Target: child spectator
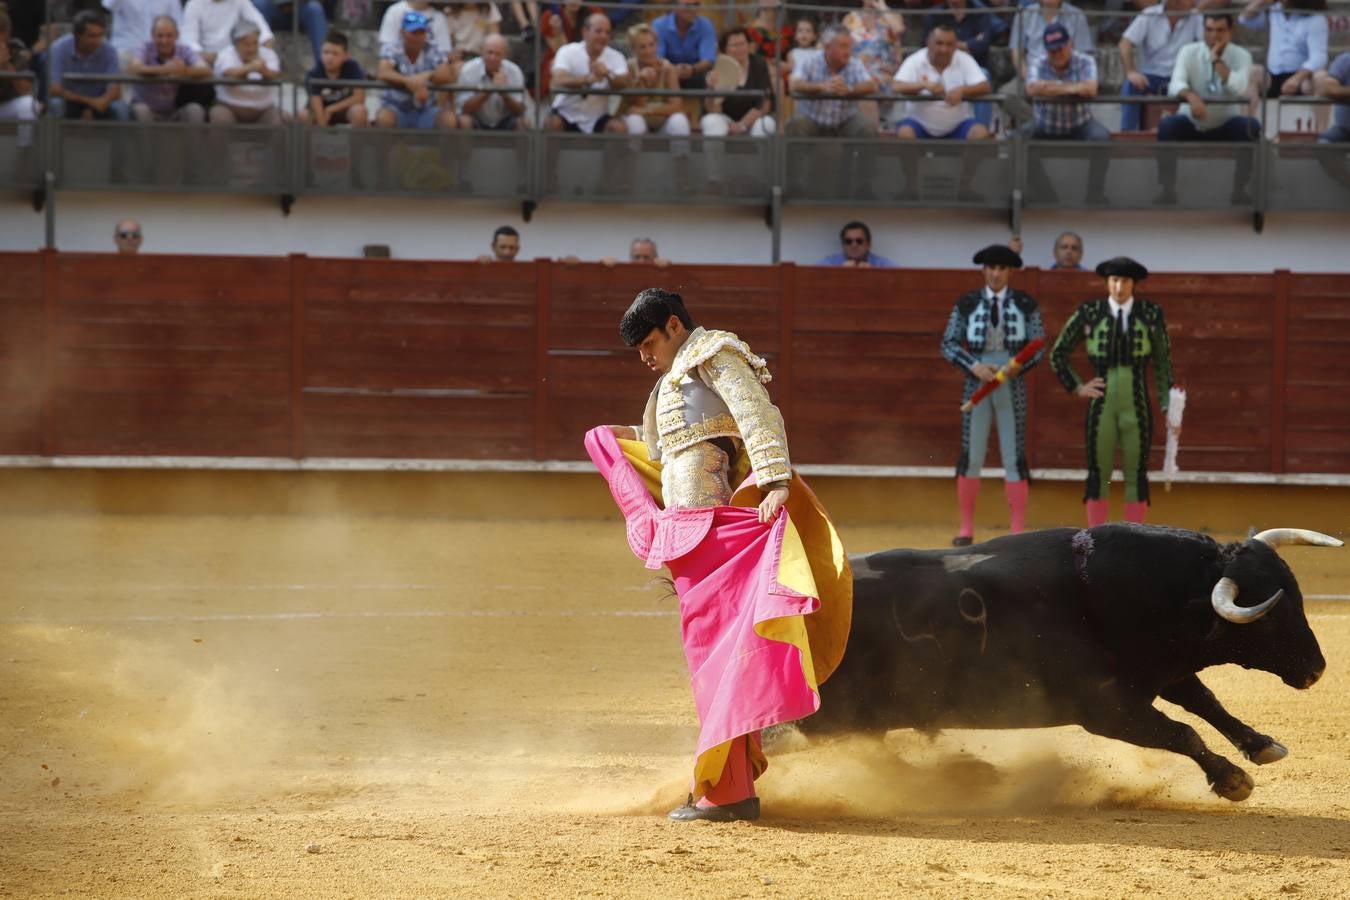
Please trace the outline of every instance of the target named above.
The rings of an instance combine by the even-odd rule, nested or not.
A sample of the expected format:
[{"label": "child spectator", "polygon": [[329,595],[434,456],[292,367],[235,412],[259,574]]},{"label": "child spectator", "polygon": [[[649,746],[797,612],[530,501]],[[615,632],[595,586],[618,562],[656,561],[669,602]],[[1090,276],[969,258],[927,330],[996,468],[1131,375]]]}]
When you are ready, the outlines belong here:
[{"label": "child spectator", "polygon": [[365,127],[368,123],[364,89],[348,87],[316,87],[311,82],[318,80],[365,80],[367,76],[361,66],[348,55],[348,39],[341,31],[328,31],[323,43],[320,60],[305,77],[309,96],[309,109],[301,113],[301,120],[323,127],[346,124],[356,127]]}]

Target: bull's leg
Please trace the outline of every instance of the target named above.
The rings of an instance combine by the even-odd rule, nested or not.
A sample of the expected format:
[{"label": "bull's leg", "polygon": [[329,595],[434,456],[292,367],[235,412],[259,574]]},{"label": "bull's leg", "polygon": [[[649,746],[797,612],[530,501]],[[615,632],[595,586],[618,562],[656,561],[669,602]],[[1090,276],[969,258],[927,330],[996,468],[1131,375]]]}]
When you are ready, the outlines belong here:
[{"label": "bull's leg", "polygon": [[1242,751],[1246,758],[1260,765],[1272,763],[1284,758],[1288,752],[1286,747],[1269,736],[1258,732],[1229,713],[1195,674],[1165,689],[1159,693],[1163,699],[1176,704],[1209,723]]},{"label": "bull's leg", "polygon": [[1202,768],[1214,793],[1233,801],[1242,801],[1250,795],[1255,784],[1244,771],[1208,749],[1198,734],[1189,726],[1171,719],[1150,705],[1123,703],[1119,705],[1103,705],[1085,715],[1082,724],[1089,732],[1145,747],[1169,750],[1192,758]]}]

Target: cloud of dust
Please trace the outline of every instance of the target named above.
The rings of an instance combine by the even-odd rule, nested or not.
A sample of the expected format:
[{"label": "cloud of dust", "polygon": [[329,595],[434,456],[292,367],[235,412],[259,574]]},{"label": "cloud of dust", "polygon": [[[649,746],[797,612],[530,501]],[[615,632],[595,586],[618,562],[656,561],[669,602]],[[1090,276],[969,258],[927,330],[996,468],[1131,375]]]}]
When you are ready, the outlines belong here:
[{"label": "cloud of dust", "polygon": [[166,654],[162,645],[152,646],[133,640],[34,624],[19,630],[27,638],[63,645],[55,675],[80,709],[62,724],[57,739],[79,750],[87,783],[103,791],[137,794],[152,801],[205,806],[226,797],[254,794],[273,785],[268,775],[282,739],[268,725],[275,713],[259,703],[259,683],[250,684],[218,663],[198,667]]},{"label": "cloud of dust", "polygon": [[932,739],[910,731],[890,733],[884,741],[859,735],[833,739],[795,738],[796,749],[770,756],[770,768],[760,783],[760,793],[776,815],[816,819],[893,817],[916,814],[1001,815],[1033,814],[1066,808],[1171,808],[1218,803],[1197,766],[1186,758],[1165,759],[1167,755],[1063,729],[1027,731],[945,732]]}]

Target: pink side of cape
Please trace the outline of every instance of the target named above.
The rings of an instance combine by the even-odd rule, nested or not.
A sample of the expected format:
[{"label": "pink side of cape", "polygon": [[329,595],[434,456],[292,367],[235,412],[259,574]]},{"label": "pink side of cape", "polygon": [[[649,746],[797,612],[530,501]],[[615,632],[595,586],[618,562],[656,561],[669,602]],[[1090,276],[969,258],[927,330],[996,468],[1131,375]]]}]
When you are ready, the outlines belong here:
[{"label": "pink side of cape", "polygon": [[785,509],[773,524],[759,524],[756,509],[727,506],[696,510],[661,510],[608,428],[595,428],[586,435],[585,444],[626,518],[630,547],[650,566],[664,564],[670,569],[680,601],[683,642],[701,727],[697,753],[771,725],[803,718],[819,708],[819,698],[805,677],[799,647],[759,636],[755,626],[777,618],[810,614],[819,608],[819,601],[779,584],[777,577],[787,521]]}]

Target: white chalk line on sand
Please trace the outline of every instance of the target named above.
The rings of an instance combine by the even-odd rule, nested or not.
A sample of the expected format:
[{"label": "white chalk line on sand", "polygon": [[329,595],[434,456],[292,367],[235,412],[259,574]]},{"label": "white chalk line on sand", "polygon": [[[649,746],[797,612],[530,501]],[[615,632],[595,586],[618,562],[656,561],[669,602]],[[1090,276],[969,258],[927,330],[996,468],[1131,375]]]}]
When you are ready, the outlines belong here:
[{"label": "white chalk line on sand", "polygon": [[677,610],[506,610],[420,610],[398,611],[303,611],[256,613],[221,613],[190,615],[146,614],[106,617],[59,618],[45,617],[0,617],[0,623],[14,625],[50,625],[129,624],[187,622],[191,623],[345,619],[489,618],[539,617],[560,618],[582,617],[643,618],[672,617],[679,615]]}]

